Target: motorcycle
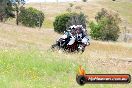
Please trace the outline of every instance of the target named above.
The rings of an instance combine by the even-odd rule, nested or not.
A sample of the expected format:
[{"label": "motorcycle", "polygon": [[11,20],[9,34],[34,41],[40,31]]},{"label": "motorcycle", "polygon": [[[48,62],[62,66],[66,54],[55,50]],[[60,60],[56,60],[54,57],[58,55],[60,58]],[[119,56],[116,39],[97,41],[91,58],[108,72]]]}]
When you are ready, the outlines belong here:
[{"label": "motorcycle", "polygon": [[[87,45],[82,43],[81,40],[75,40],[75,42],[71,45],[67,45],[70,40],[70,38],[65,38],[67,39],[60,38],[60,39],[56,41],[56,43],[51,46],[51,48],[53,51],[56,47],[59,51],[61,49],[67,52],[82,52],[82,54],[85,50],[85,48]],[[90,44],[91,43],[87,44],[90,45]]]}]

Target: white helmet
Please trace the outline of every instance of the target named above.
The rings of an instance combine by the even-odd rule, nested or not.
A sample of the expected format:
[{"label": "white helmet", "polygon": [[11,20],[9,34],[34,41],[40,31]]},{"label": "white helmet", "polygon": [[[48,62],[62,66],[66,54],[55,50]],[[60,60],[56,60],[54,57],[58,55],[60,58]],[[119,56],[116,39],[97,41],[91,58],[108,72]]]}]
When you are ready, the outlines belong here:
[{"label": "white helmet", "polygon": [[72,29],[75,29],[76,27],[77,26],[73,25],[69,27]]},{"label": "white helmet", "polygon": [[77,25],[77,27],[83,28],[83,26],[81,25]]}]

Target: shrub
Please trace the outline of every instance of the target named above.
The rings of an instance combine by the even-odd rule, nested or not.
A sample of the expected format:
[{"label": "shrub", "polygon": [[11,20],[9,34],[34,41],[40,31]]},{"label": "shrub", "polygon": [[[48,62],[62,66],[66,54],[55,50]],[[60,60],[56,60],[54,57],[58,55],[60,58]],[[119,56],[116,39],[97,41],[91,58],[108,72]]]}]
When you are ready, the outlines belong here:
[{"label": "shrub", "polygon": [[56,17],[56,18],[53,24],[54,26],[54,30],[59,33],[64,33],[62,32],[66,31],[67,28],[72,25],[83,25],[86,29],[86,24],[87,20],[86,22],[86,17],[83,13],[77,14],[79,13],[65,13],[67,14],[62,14]]},{"label": "shrub", "polygon": [[97,24],[96,24],[92,22],[90,24],[91,31],[90,32],[91,37],[95,39],[105,40],[109,41],[108,40],[116,41],[118,39],[120,31],[119,24],[121,20],[120,19],[117,13],[112,12],[108,11],[110,12],[106,11],[108,10],[102,9],[101,12],[98,12],[96,17],[95,18],[97,22]]},{"label": "shrub", "polygon": [[71,14],[69,13],[65,13],[67,14],[62,14],[56,17],[54,23],[53,21],[54,31],[55,31],[59,33],[63,33],[66,29],[66,25],[68,21],[70,18]]},{"label": "shrub", "polygon": [[43,12],[38,10],[31,7],[30,7],[26,9],[25,8],[21,9],[21,11],[18,17],[18,21],[25,26],[32,27],[41,27],[43,23],[44,19],[44,15]]},{"label": "shrub", "polygon": [[89,25],[91,29],[90,33],[91,37],[97,40],[100,39],[101,33],[100,28],[101,30],[101,25],[97,24],[93,23],[95,22],[90,22],[90,24]]}]

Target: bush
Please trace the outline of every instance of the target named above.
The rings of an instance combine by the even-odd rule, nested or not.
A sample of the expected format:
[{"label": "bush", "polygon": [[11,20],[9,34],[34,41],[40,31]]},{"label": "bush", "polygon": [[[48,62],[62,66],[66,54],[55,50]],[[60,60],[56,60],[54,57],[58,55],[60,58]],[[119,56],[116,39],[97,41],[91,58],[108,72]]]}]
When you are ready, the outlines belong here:
[{"label": "bush", "polygon": [[93,23],[95,22],[90,22],[89,27],[90,25],[91,30],[90,33],[91,37],[97,40],[100,39],[101,34],[101,30],[99,29],[101,29],[101,25],[97,24]]},{"label": "bush", "polygon": [[54,26],[54,30],[59,33],[64,33],[62,32],[66,31],[67,28],[72,25],[83,25],[86,29],[86,24],[87,20],[86,22],[86,17],[83,13],[77,14],[79,13],[65,13],[67,14],[62,14],[56,17],[56,18],[53,24]]},{"label": "bush", "polygon": [[90,23],[90,27],[91,29],[90,34],[92,38],[99,40],[108,40],[106,41],[110,40],[115,41],[118,39],[120,31],[119,24],[121,20],[120,19],[117,13],[111,12],[106,11],[108,10],[102,9],[101,12],[98,12],[96,17],[95,18],[97,22],[97,24],[96,24],[93,22]]},{"label": "bush", "polygon": [[69,13],[65,13],[67,14],[62,14],[56,17],[54,23],[53,21],[54,31],[55,31],[59,33],[63,33],[66,29],[66,25],[68,21],[70,18],[71,14]]},{"label": "bush", "polygon": [[38,10],[31,7],[30,7],[26,9],[25,8],[21,9],[21,11],[18,17],[18,21],[25,26],[32,27],[41,27],[43,23],[44,19],[44,15],[43,12]]}]

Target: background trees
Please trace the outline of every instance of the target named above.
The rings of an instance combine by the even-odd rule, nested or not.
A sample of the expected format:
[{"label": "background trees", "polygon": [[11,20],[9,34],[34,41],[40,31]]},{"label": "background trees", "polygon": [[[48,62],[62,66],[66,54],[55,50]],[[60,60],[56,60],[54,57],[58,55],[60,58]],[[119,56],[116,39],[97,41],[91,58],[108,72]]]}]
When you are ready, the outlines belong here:
[{"label": "background trees", "polygon": [[[13,17],[14,19],[15,15],[16,15],[16,23],[18,26],[18,15],[20,11],[20,8],[23,7],[24,3],[25,5],[25,0],[0,0],[0,19],[2,22],[5,18],[5,20],[11,17]],[[16,14],[15,13],[16,11]]]},{"label": "background trees", "polygon": [[15,16],[15,14],[13,12],[14,10],[12,6],[12,2],[9,0],[0,0],[0,20],[1,22],[5,21],[9,18],[14,18]]}]

